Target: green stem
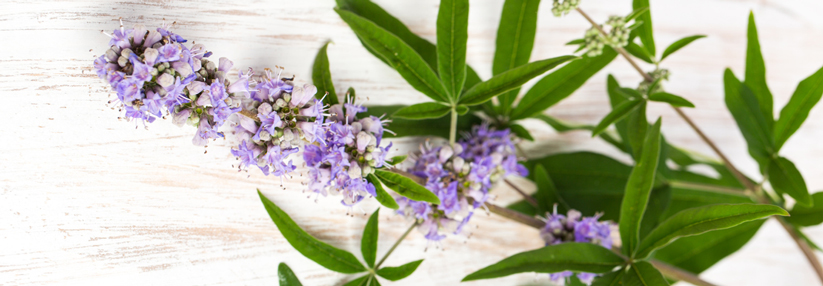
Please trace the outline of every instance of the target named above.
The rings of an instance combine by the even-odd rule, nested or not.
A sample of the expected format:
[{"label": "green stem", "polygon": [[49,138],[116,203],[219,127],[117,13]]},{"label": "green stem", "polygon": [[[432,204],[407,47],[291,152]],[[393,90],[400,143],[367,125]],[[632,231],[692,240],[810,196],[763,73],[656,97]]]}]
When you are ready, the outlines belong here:
[{"label": "green stem", "polygon": [[395,243],[384,256],[375,266],[374,269],[379,269],[379,268],[388,257],[396,248],[405,237],[416,227],[418,223],[416,222],[410,226],[406,231]]},{"label": "green stem", "polygon": [[451,120],[449,138],[449,142],[451,146],[455,146],[454,145],[456,141],[457,117],[458,113],[457,115],[456,107],[452,107],[451,114]]}]

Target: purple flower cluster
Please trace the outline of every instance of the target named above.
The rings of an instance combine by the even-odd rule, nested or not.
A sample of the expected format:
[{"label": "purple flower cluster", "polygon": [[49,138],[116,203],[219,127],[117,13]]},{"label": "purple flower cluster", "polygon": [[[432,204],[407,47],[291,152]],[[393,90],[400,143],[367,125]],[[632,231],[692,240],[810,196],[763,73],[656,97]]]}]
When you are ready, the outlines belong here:
[{"label": "purple flower cluster", "polygon": [[[547,245],[554,245],[566,242],[577,242],[598,244],[606,248],[611,249],[613,242],[611,236],[610,222],[606,221],[602,222],[598,221],[602,214],[597,214],[591,217],[583,217],[579,211],[573,210],[569,210],[567,215],[557,214],[556,208],[553,213],[548,215],[545,227],[540,231],[541,236]],[[564,271],[550,274],[550,279],[555,282],[560,282],[573,275],[574,273],[570,271]],[[590,285],[597,274],[581,272],[576,275],[583,283]]]},{"label": "purple flower cluster", "polygon": [[323,127],[316,127],[320,132],[316,133],[318,144],[306,145],[304,149],[303,157],[309,169],[309,190],[324,196],[330,194],[343,196],[341,203],[350,207],[359,202],[367,196],[376,196],[374,185],[365,179],[377,168],[383,167],[391,144],[381,147],[385,121],[373,116],[358,119],[357,114],[366,111],[365,107],[350,102],[343,104],[338,104],[330,107],[328,121]]},{"label": "purple flower cluster", "polygon": [[225,79],[225,75],[232,66],[231,61],[221,57],[219,67],[206,59],[211,53],[206,51],[202,44],[196,44],[189,48],[184,45],[186,40],[180,36],[169,31],[170,26],[164,25],[154,30],[148,30],[142,25],[137,25],[132,29],[124,29],[121,24],[120,29],[114,30],[110,37],[110,49],[94,61],[94,69],[99,77],[106,80],[116,92],[127,119],[150,123],[166,114],[173,115],[175,124],[182,125],[187,122],[199,128],[193,140],[194,145],[206,145],[207,139],[224,137],[218,130],[230,115],[238,111],[240,101],[233,96],[248,95],[248,75],[241,74],[240,79],[233,83]]},{"label": "purple flower cluster", "polygon": [[260,82],[256,84],[255,89],[249,92],[249,100],[242,104],[243,116],[237,116],[234,132],[239,142],[238,146],[232,149],[231,153],[240,160],[240,170],[249,166],[256,166],[267,175],[283,176],[296,169],[291,160],[286,162],[288,156],[298,152],[300,147],[315,142],[325,144],[323,104],[314,97],[317,91],[315,86],[307,84],[302,87],[295,87],[291,78],[280,78],[280,70],[274,71],[266,70]]},{"label": "purple flower cluster", "polygon": [[421,146],[419,153],[411,154],[415,164],[407,171],[426,180],[426,187],[439,197],[441,204],[437,205],[415,201],[402,197],[396,198],[400,207],[397,213],[417,220],[420,224],[419,229],[431,241],[439,241],[446,237],[447,233],[459,234],[470,219],[475,209],[483,205],[489,198],[489,191],[494,184],[506,176],[514,174],[525,176],[528,172],[522,165],[518,164],[512,135],[509,130],[493,130],[486,124],[474,126],[471,133],[465,134],[464,138],[452,147],[448,146],[431,147],[427,143]]}]

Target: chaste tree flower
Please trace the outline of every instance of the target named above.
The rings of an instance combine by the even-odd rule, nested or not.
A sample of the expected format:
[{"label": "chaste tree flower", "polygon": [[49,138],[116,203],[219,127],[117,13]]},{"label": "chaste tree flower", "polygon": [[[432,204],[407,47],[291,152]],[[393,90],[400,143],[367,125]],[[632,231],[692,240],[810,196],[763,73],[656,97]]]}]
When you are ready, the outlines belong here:
[{"label": "chaste tree flower", "polygon": [[386,156],[393,143],[381,148],[381,143],[384,132],[392,132],[383,128],[389,122],[373,116],[358,118],[356,114],[367,111],[366,107],[350,102],[343,104],[337,104],[330,107],[328,121],[324,126],[315,125],[311,127],[318,131],[314,138],[323,138],[314,144],[305,146],[303,156],[309,171],[309,190],[321,195],[342,195],[342,204],[350,207],[356,204],[368,196],[376,196],[374,185],[365,178],[377,169],[386,165]]},{"label": "chaste tree flower", "polygon": [[206,59],[211,53],[206,51],[202,44],[196,44],[189,48],[184,45],[187,40],[180,36],[169,31],[170,26],[165,24],[154,30],[148,30],[142,25],[137,25],[132,29],[124,29],[122,25],[110,35],[110,49],[94,61],[94,68],[99,77],[106,80],[117,93],[118,100],[125,111],[125,118],[151,123],[165,114],[173,115],[173,122],[180,126],[187,122],[199,128],[192,141],[196,145],[204,146],[208,139],[224,137],[218,130],[228,117],[239,110],[239,101],[234,96],[248,94],[248,75],[241,74],[240,79],[232,84],[224,77],[233,64],[227,58],[221,58],[219,67]]},{"label": "chaste tree flower", "polygon": [[426,180],[425,186],[439,197],[441,204],[437,205],[415,201],[402,197],[396,199],[400,207],[397,213],[416,220],[419,224],[419,230],[431,241],[438,241],[444,239],[447,233],[459,234],[470,219],[475,210],[488,200],[491,187],[506,176],[514,174],[525,176],[529,173],[522,165],[518,164],[512,135],[508,129],[498,131],[490,128],[486,123],[472,128],[472,133],[464,134],[464,138],[451,147],[445,146],[432,147],[427,143],[421,146],[420,151],[410,156],[415,162],[408,172]]},{"label": "chaste tree flower", "polygon": [[[568,210],[567,215],[557,214],[556,206],[552,214],[547,214],[546,224],[540,233],[541,236],[547,245],[554,245],[567,242],[577,242],[598,244],[610,250],[613,243],[611,236],[610,221],[601,222],[597,220],[603,215],[601,213],[591,217],[582,217],[582,214],[576,210]],[[554,282],[560,282],[573,275],[572,271],[562,271],[564,272],[550,273],[550,279]],[[576,275],[583,283],[590,285],[597,274],[581,272]]]},{"label": "chaste tree flower", "polygon": [[317,90],[315,86],[307,84],[302,87],[295,87],[291,78],[280,78],[281,70],[274,71],[266,70],[261,82],[257,83],[254,90],[248,93],[249,98],[243,106],[244,111],[242,116],[238,115],[234,133],[240,143],[230,152],[240,160],[240,170],[249,166],[257,166],[265,175],[273,174],[277,176],[283,176],[296,169],[291,160],[286,162],[288,156],[299,151],[300,147],[313,142],[324,142],[325,136],[323,130],[324,112],[322,103],[314,97]]}]

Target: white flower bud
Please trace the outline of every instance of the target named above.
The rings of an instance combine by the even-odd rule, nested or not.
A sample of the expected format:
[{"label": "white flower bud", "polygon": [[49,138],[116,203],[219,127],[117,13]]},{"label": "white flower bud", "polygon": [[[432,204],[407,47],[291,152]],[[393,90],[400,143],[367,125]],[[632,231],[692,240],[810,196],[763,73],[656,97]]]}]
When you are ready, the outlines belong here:
[{"label": "white flower bud", "polygon": [[263,115],[267,115],[271,112],[273,111],[272,106],[268,103],[265,102],[261,104],[258,107],[258,114]]},{"label": "white flower bud", "polygon": [[352,161],[350,162],[351,166],[349,167],[348,174],[350,178],[360,178],[362,175],[362,171],[359,165],[354,161]]},{"label": "white flower bud", "polygon": [[461,171],[463,167],[465,162],[464,159],[458,156],[456,156],[452,161],[453,169],[457,171]]},{"label": "white flower bud", "polygon": [[285,130],[284,128],[283,140],[286,141],[292,141],[295,137],[293,132],[290,128],[286,128]]},{"label": "white flower bud", "polygon": [[281,108],[286,106],[287,104],[282,98],[278,98],[275,102],[275,103],[278,107],[282,107]]},{"label": "white flower bud", "polygon": [[174,84],[175,80],[174,76],[164,73],[164,74],[158,77],[157,80],[158,84],[163,87],[165,88]]},{"label": "white flower bud", "polygon": [[115,62],[119,57],[118,53],[111,49],[110,49],[106,51],[106,57],[107,61],[111,62]]},{"label": "white flower bud", "polygon": [[454,153],[453,149],[449,146],[443,146],[440,151],[439,154],[439,161],[442,163],[446,162],[449,158],[451,158]]},{"label": "white flower bud", "polygon": [[173,65],[174,70],[180,74],[182,78],[186,78],[187,77],[193,73],[192,68],[187,62],[180,61],[176,61]]}]

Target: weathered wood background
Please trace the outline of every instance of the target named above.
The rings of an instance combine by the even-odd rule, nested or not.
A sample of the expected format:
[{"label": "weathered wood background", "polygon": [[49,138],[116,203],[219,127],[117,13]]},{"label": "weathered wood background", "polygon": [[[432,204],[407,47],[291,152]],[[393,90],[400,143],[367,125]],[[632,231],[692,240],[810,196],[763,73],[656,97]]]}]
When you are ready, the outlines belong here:
[{"label": "weathered wood background", "polygon": [[[368,104],[416,103],[426,100],[391,69],[366,52],[349,29],[333,11],[334,1],[175,1],[153,0],[95,1],[3,1],[0,5],[0,127],[0,285],[74,284],[79,285],[180,285],[225,284],[277,285],[276,265],[285,260],[307,285],[340,285],[352,277],[327,271],[293,250],[270,221],[254,190],[259,188],[315,237],[359,254],[359,238],[367,216],[378,204],[369,201],[350,218],[335,198],[307,198],[297,176],[280,189],[278,179],[233,170],[227,144],[217,141],[205,150],[190,145],[193,128],[178,128],[167,122],[155,122],[147,130],[117,119],[118,113],[105,106],[113,93],[91,70],[92,59],[106,50],[107,38],[99,31],[115,29],[121,16],[126,24],[158,25],[164,20],[177,22],[175,31],[234,61],[236,68],[284,66],[300,80],[309,80],[312,58],[325,41],[332,40],[329,52],[332,73],[339,92],[352,85]],[[823,65],[823,2],[812,0],[672,0],[651,2],[659,50],[684,35],[708,34],[664,63],[673,73],[666,88],[695,102],[699,108],[686,111],[748,175],[757,173],[743,140],[723,103],[721,73],[726,66],[741,74],[744,64],[746,18],[750,9],[755,11],[776,109],[786,103],[797,82]],[[492,216],[480,215],[473,218],[471,238],[450,238],[437,248],[413,233],[386,263],[394,265],[421,258],[427,259],[416,273],[396,285],[454,285],[468,273],[504,257],[542,244],[535,230]],[[816,285],[818,281],[798,249],[776,222],[769,221],[745,248],[704,273],[705,279],[724,285]],[[637,82],[641,78],[620,58],[567,99],[547,112],[570,121],[594,123],[609,111],[604,87],[607,72],[626,83]],[[467,61],[486,79],[489,75],[502,0],[472,0]],[[823,189],[823,114],[817,109],[783,150],[800,168],[811,190]],[[562,43],[581,36],[588,25],[577,13],[560,19],[550,16],[551,1],[544,1],[532,60],[573,52]],[[526,144],[535,156],[578,149],[595,150],[627,159],[608,146],[590,138],[588,133],[557,134],[537,122],[528,126],[541,144]],[[436,0],[398,1],[376,1],[426,39],[435,40]],[[662,115],[667,140],[709,154],[709,150],[669,108],[653,104],[650,115]],[[631,0],[585,0],[581,7],[601,22],[610,14],[628,14]],[[379,254],[384,253],[409,223],[385,210],[381,215]],[[527,285],[548,283],[545,275],[524,274],[497,280],[474,282],[465,285]],[[510,191],[500,187],[496,203],[504,204],[518,199]],[[823,243],[823,226],[806,229],[816,242]],[[404,139],[401,152],[417,143]]]}]

